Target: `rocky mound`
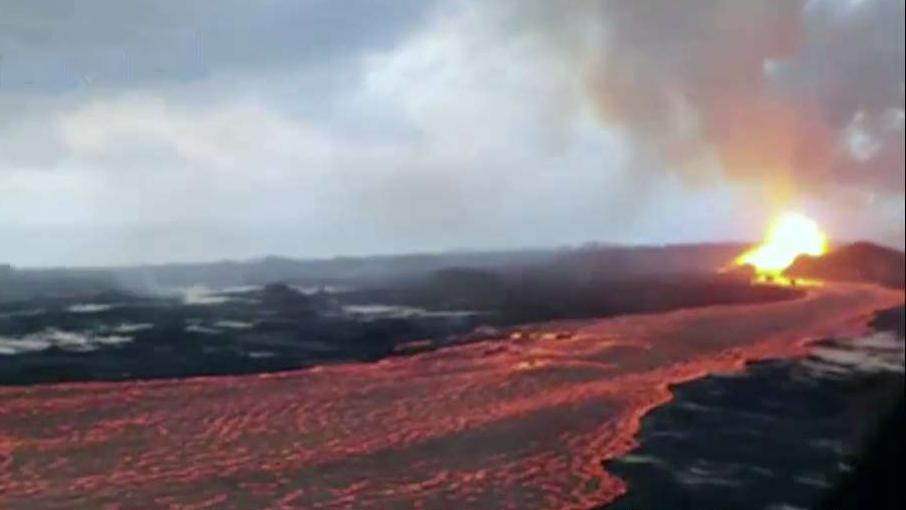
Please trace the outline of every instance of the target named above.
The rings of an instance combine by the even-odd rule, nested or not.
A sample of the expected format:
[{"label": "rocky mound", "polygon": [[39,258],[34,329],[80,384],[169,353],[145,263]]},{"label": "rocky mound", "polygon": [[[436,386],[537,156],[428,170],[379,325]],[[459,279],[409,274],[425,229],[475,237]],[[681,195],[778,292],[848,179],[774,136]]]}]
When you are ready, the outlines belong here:
[{"label": "rocky mound", "polygon": [[904,269],[904,252],[866,242],[858,242],[840,247],[821,257],[801,256],[784,272],[787,276],[797,278],[812,278],[826,280],[869,282],[895,288],[903,288],[906,280],[906,269]]}]

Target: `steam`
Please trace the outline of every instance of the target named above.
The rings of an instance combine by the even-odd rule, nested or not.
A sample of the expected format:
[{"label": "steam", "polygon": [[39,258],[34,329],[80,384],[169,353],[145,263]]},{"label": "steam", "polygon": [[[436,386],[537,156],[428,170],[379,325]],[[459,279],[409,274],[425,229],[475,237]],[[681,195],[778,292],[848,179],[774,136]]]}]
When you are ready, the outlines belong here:
[{"label": "steam", "polygon": [[[904,193],[904,112],[904,1],[896,0],[727,1],[723,0],[611,0],[575,8],[573,13],[544,13],[540,6],[528,18],[584,63],[589,91],[598,114],[605,122],[622,127],[640,156],[656,163],[638,166],[672,170],[696,181],[717,167],[728,177],[767,185],[773,193],[795,194],[847,190],[865,198]],[[595,27],[585,39],[573,36],[591,23]]]}]

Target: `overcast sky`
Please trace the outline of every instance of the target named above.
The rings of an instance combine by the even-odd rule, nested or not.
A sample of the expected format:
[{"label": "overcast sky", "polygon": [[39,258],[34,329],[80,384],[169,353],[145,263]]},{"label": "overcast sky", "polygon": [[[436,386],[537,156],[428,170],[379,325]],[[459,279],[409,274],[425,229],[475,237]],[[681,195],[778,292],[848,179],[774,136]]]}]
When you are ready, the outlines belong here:
[{"label": "overcast sky", "polygon": [[[507,0],[297,0],[146,0],[0,0],[0,261],[26,266],[122,264],[251,257],[272,254],[306,257],[359,254],[579,244],[590,241],[657,243],[756,238],[768,217],[782,209],[799,209],[817,218],[835,238],[865,237],[896,245],[903,244],[903,9],[901,0],[826,0],[765,2],[766,9],[725,8],[714,0],[569,3]],[[795,99],[764,106],[762,81]],[[766,110],[796,126],[792,135],[763,120]],[[778,146],[757,141],[779,132],[803,142]],[[782,40],[788,29],[795,41],[778,48],[738,41]],[[802,159],[803,146],[823,157]],[[644,3],[648,10],[622,8]]]}]

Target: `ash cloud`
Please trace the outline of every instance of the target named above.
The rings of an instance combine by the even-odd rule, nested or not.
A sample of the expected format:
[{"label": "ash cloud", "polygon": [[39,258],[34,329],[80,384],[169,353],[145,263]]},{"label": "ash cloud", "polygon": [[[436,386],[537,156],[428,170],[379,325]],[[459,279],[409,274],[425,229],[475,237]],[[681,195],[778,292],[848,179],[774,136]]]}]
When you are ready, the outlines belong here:
[{"label": "ash cloud", "polygon": [[[867,196],[902,194],[904,181],[903,117],[904,99],[904,3],[900,0],[725,1],[721,0],[640,0],[600,2],[551,15],[541,6],[524,19],[539,26],[570,53],[577,54],[586,67],[588,90],[603,121],[621,126],[644,158],[657,160],[655,167],[676,170],[695,180],[716,162],[727,177],[767,184],[792,196],[841,189]],[[584,39],[569,36],[588,26],[591,18],[599,25]]]}]

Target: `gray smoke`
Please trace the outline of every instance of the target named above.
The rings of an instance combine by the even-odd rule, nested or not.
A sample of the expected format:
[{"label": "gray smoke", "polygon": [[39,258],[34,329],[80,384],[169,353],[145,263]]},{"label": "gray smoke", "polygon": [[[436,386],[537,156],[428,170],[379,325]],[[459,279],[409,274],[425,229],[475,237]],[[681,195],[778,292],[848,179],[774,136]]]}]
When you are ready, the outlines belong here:
[{"label": "gray smoke", "polygon": [[570,6],[568,12],[541,5],[527,11],[528,26],[538,27],[585,67],[590,94],[603,121],[623,127],[645,160],[656,159],[658,168],[675,170],[695,179],[718,165],[729,177],[752,181],[789,194],[816,193],[831,189],[855,192],[864,196],[902,194],[904,182],[903,110],[904,106],[904,2],[900,0],[734,0],[614,0]]}]

